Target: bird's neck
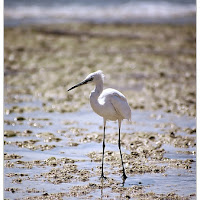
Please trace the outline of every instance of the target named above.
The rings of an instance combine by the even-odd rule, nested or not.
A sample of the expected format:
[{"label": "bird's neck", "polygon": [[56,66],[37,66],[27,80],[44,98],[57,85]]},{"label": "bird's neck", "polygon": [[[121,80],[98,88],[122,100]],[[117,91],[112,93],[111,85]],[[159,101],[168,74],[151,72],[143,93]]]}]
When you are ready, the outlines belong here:
[{"label": "bird's neck", "polygon": [[99,80],[96,84],[95,88],[92,92],[93,97],[97,99],[98,99],[98,98],[102,92],[103,90],[103,81],[101,80]]},{"label": "bird's neck", "polygon": [[103,81],[99,82],[97,82],[95,88],[91,93],[90,98],[90,102],[91,106],[94,111],[95,112],[99,115],[102,116],[102,105],[98,98],[99,98],[99,97],[103,90]]}]

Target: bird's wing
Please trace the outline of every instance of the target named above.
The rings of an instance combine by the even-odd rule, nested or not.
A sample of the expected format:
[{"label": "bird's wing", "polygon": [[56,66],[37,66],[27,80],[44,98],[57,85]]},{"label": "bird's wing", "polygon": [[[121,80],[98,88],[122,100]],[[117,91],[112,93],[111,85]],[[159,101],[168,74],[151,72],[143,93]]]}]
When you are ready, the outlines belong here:
[{"label": "bird's wing", "polygon": [[113,106],[118,114],[121,115],[122,119],[126,119],[130,120],[131,118],[131,110],[125,97],[123,94],[116,90],[113,90],[111,95],[110,100]]}]

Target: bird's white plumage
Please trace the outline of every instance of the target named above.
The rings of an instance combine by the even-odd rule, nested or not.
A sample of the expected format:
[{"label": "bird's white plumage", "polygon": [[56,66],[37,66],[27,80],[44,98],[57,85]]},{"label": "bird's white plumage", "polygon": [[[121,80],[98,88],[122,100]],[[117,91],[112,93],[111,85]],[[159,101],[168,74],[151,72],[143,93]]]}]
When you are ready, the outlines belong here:
[{"label": "bird's white plumage", "polygon": [[101,116],[106,120],[114,120],[112,121],[119,120],[127,119],[130,120],[131,118],[131,110],[125,97],[122,93],[114,89],[110,88],[103,90],[103,86],[104,76],[103,72],[100,70],[97,71],[88,75],[84,81],[91,80],[92,78],[92,82],[94,82],[96,87],[95,88],[91,93],[90,98],[90,102],[91,106],[96,113]]},{"label": "bird's white plumage", "polygon": [[110,88],[103,90],[104,75],[102,71],[98,69],[98,71],[92,73],[87,76],[83,81],[69,89],[68,91],[77,87],[81,85],[86,84],[89,82],[93,82],[95,85],[95,89],[91,92],[90,99],[90,103],[92,108],[96,113],[104,118],[104,120],[114,120],[112,121],[126,119],[131,120],[131,110],[125,97],[122,93],[114,89]]},{"label": "bird's white plumage", "polygon": [[[115,120],[119,119],[121,120],[126,119],[130,120],[131,118],[131,111],[127,101],[124,95],[115,89],[110,88],[103,90],[103,91],[99,97],[98,100],[100,104],[101,104],[103,108],[104,106],[103,113],[101,109],[101,113],[103,114],[100,114],[101,116],[106,118],[106,119],[115,121]],[[98,112],[97,114],[99,114]]]}]

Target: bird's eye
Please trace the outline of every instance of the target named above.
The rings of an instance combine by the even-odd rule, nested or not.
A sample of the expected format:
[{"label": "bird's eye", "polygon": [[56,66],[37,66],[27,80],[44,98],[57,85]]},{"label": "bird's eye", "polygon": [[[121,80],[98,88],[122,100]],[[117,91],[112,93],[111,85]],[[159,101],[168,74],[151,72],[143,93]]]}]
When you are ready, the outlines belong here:
[{"label": "bird's eye", "polygon": [[83,80],[83,84],[86,84],[94,79],[93,78],[92,76],[91,78],[89,78],[84,81]]},{"label": "bird's eye", "polygon": [[92,77],[87,81],[91,81],[95,78]]}]

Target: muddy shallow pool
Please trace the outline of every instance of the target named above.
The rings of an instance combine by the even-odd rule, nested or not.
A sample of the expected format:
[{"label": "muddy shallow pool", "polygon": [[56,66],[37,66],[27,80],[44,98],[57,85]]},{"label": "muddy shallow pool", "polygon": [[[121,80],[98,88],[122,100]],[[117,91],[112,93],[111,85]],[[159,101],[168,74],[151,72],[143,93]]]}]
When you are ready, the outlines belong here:
[{"label": "muddy shallow pool", "polygon": [[103,120],[91,110],[89,105],[82,107],[79,111],[70,113],[45,112],[40,101],[33,99],[32,101],[13,104],[5,104],[5,109],[29,107],[38,108],[21,113],[15,112],[6,114],[4,118],[4,166],[4,186],[5,190],[4,195],[4,199],[121,199],[152,199],[156,198],[183,199],[195,199],[196,195],[196,123],[195,118],[167,113],[159,111],[132,110],[132,122],[123,121],[122,128],[122,149],[125,166],[128,177],[124,184],[121,178],[122,173],[119,152],[117,144],[118,134],[117,122],[108,122],[106,132],[105,164],[104,169],[107,179],[103,181],[99,179],[101,171],[102,141],[102,126]]}]

